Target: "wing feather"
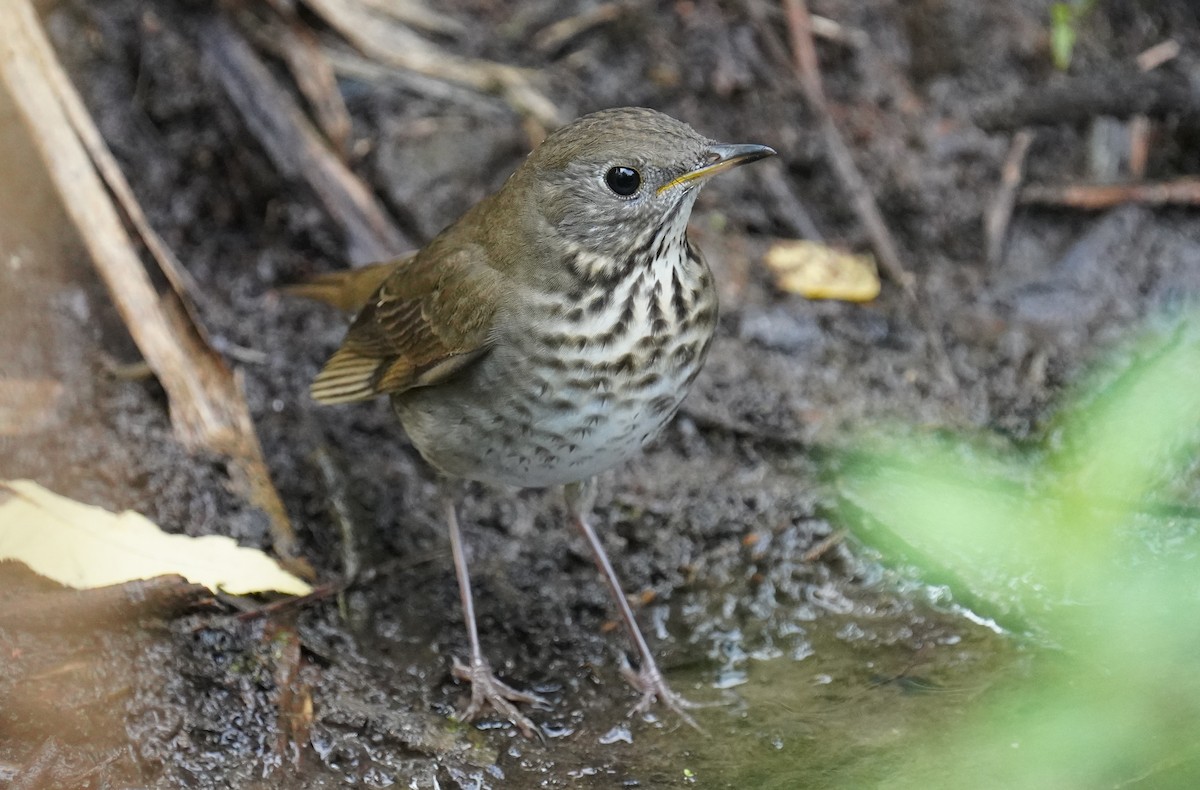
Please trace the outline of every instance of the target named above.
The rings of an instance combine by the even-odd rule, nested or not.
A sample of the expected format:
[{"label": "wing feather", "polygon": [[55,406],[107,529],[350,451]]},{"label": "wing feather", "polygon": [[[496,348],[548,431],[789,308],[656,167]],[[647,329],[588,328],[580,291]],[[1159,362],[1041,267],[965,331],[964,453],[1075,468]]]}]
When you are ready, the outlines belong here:
[{"label": "wing feather", "polygon": [[310,389],[313,399],[327,404],[357,401],[438,383],[463,369],[486,353],[496,310],[495,306],[504,289],[504,277],[489,265],[481,247],[471,246],[447,255],[438,255],[434,246],[412,258],[398,263],[354,320],[342,344],[315,379]]}]

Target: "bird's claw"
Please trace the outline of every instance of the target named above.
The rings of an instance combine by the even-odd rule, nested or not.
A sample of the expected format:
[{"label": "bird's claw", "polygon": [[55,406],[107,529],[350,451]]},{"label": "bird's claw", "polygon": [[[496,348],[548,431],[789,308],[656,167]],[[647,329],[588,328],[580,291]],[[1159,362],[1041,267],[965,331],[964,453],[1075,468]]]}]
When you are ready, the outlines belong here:
[{"label": "bird's claw", "polygon": [[692,702],[671,689],[659,669],[654,665],[645,666],[639,670],[635,670],[629,663],[627,658],[623,658],[620,670],[622,675],[633,688],[641,693],[641,698],[629,711],[629,716],[647,714],[655,702],[662,704],[677,715],[682,721],[702,734],[706,734],[704,730],[687,711],[691,709],[706,707],[705,704]]},{"label": "bird's claw", "polygon": [[502,717],[507,719],[518,728],[526,738],[540,736],[540,731],[530,719],[520,712],[514,703],[522,703],[549,708],[551,704],[545,698],[533,693],[515,689],[497,678],[486,661],[480,660],[465,664],[455,657],[452,673],[455,678],[469,683],[471,687],[471,700],[459,718],[464,722],[473,722],[488,706]]}]

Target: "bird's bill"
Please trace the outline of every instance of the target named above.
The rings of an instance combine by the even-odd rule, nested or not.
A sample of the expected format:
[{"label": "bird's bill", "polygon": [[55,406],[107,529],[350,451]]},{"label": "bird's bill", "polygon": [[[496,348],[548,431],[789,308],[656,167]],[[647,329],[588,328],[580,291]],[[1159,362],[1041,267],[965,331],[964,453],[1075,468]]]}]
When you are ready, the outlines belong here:
[{"label": "bird's bill", "polygon": [[775,155],[776,151],[768,146],[753,144],[715,144],[708,147],[710,163],[695,170],[690,171],[672,180],[658,189],[656,193],[660,195],[669,190],[705,179],[729,169]]}]

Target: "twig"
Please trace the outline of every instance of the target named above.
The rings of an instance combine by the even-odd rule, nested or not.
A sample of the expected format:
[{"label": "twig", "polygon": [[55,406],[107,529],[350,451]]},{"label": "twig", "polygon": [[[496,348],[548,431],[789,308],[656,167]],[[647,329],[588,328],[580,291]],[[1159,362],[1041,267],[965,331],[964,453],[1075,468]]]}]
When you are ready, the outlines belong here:
[{"label": "twig", "polygon": [[804,0],[783,0],[795,65],[805,97],[821,117],[829,115],[819,70],[819,64],[813,39],[813,23]]},{"label": "twig", "polygon": [[444,35],[459,35],[465,31],[465,26],[456,19],[431,9],[424,3],[419,0],[362,0],[364,5],[379,13],[409,26]]},{"label": "twig", "polygon": [[275,743],[275,756],[280,762],[287,760],[298,766],[305,751],[311,749],[309,736],[313,720],[312,686],[302,674],[303,657],[302,642],[293,617],[290,622],[280,622],[279,618],[268,621],[263,630],[263,641],[270,644],[273,661],[274,688],[273,697],[278,714]]},{"label": "twig", "polygon": [[344,580],[348,584],[354,584],[363,568],[362,552],[367,520],[349,492],[344,472],[323,443],[319,443],[313,453],[312,457],[324,485],[332,516],[336,522],[341,540],[341,550]]},{"label": "twig", "polygon": [[1029,185],[1021,192],[1020,199],[1022,203],[1048,205],[1094,210],[1105,209],[1127,203],[1136,203],[1152,205],[1177,205],[1200,206],[1200,177],[1190,176],[1162,182],[1144,182],[1124,184]]},{"label": "twig", "polygon": [[1016,94],[988,101],[973,112],[973,120],[986,131],[1005,131],[1039,125],[1082,124],[1101,114],[1124,119],[1139,113],[1153,118],[1178,117],[1189,123],[1200,123],[1200,94],[1184,76],[1166,70],[1143,73],[1125,69],[1117,72],[1090,71],[1043,86],[1022,91]]},{"label": "twig", "polygon": [[346,582],[324,584],[313,588],[312,592],[305,595],[283,598],[264,605],[247,605],[250,599],[237,596],[219,595],[217,599],[243,610],[234,618],[239,621],[248,621],[263,617],[273,617],[285,612],[295,611],[338,594],[347,588]]},{"label": "twig", "polygon": [[1001,172],[1000,186],[985,212],[986,260],[990,265],[1000,261],[1018,191],[1023,179],[1024,165],[1033,137],[1032,131],[1020,130],[1014,135]]},{"label": "twig", "polygon": [[[323,442],[319,442],[311,455],[325,488],[330,513],[339,531],[344,589],[338,592],[338,608],[344,620],[357,632],[367,627],[370,615],[370,608],[367,598],[360,589],[353,589],[363,572],[363,552],[372,550],[376,542],[370,519],[365,516],[359,504],[352,496],[342,466]],[[306,432],[316,433],[306,412]]]},{"label": "twig", "polygon": [[[187,449],[207,448],[230,458],[234,480],[251,502],[268,513],[276,551],[300,570],[291,524],[270,479],[238,378],[231,374],[221,357],[212,350],[180,293],[192,287],[167,247],[149,227],[120,171],[55,55],[28,0],[0,2],[0,79],[7,85],[18,114],[29,129],[67,213],[81,237],[128,330],[169,396],[173,430]],[[177,291],[160,297],[132,244],[100,173],[113,193],[124,200],[126,212]]]},{"label": "twig", "polygon": [[801,557],[802,561],[809,563],[814,562],[822,558],[834,547],[844,542],[846,535],[846,530],[836,530],[825,538],[821,540],[808,549]]},{"label": "twig", "polygon": [[467,85],[486,93],[497,93],[522,114],[531,116],[544,126],[552,128],[562,124],[564,120],[556,106],[532,85],[528,71],[512,66],[450,54],[390,19],[352,0],[305,0],[307,5],[363,53],[394,66],[411,70],[421,74]]},{"label": "twig", "polygon": [[1129,143],[1128,166],[1130,175],[1133,180],[1139,181],[1145,177],[1149,154],[1152,126],[1150,119],[1144,115],[1134,115],[1129,121],[1128,128]]},{"label": "twig", "polygon": [[619,19],[629,8],[628,0],[617,0],[613,2],[604,2],[579,14],[551,23],[540,30],[532,37],[533,46],[537,51],[552,54],[577,37],[595,28]]},{"label": "twig", "polygon": [[1167,39],[1145,50],[1136,57],[1136,63],[1141,71],[1148,72],[1153,70],[1180,55],[1181,48],[1178,42],[1172,39]]},{"label": "twig", "polygon": [[862,49],[869,45],[868,35],[862,30],[844,25],[830,18],[810,13],[811,27],[813,35],[832,42],[857,49]]},{"label": "twig", "polygon": [[849,193],[857,214],[870,238],[881,267],[902,289],[914,308],[924,331],[940,375],[945,382],[957,388],[958,381],[940,333],[932,317],[917,295],[915,278],[902,264],[897,249],[868,184],[857,166],[849,149],[831,116],[823,89],[812,31],[812,21],[804,0],[783,0],[792,47],[795,67],[806,99],[818,117],[827,152],[836,173]]},{"label": "twig", "polygon": [[395,86],[428,98],[469,107],[485,117],[506,116],[510,111],[508,105],[499,97],[481,93],[469,87],[406,70],[397,69],[368,58],[339,40],[336,44],[328,42],[322,48],[337,74],[360,81]]},{"label": "twig", "polygon": [[915,278],[901,264],[897,250],[868,185],[854,161],[851,153],[830,115],[822,84],[811,28],[811,22],[804,0],[783,0],[787,10],[795,63],[805,97],[819,118],[827,150],[835,170],[849,193],[860,220],[867,230],[884,271],[916,302],[914,287]]},{"label": "twig", "polygon": [[[346,159],[349,151],[351,120],[342,95],[337,86],[333,67],[321,48],[316,36],[311,29],[300,21],[293,6],[278,0],[269,4],[276,11],[273,17],[268,10],[265,19],[259,19],[250,13],[236,14],[241,26],[259,46],[283,60],[298,88],[312,109],[315,121],[341,158]],[[255,6],[244,6],[249,10]]]},{"label": "twig", "polygon": [[35,18],[23,20],[27,26],[25,43],[40,65],[40,76],[49,86],[57,103],[68,120],[72,131],[86,150],[91,162],[115,197],[139,236],[182,301],[190,316],[196,324],[196,329],[207,342],[208,338],[193,309],[193,304],[200,296],[200,290],[196,282],[157,233],[151,226],[129,184],[78,93],[60,64]]},{"label": "twig", "polygon": [[360,264],[384,260],[412,246],[371,192],[328,148],[289,95],[283,90],[247,43],[223,19],[215,19],[201,31],[204,59],[276,166],[285,176],[308,182],[346,236],[349,257],[352,263]]},{"label": "twig", "polygon": [[824,241],[823,236],[800,198],[796,194],[782,173],[782,167],[776,159],[766,161],[753,171],[758,177],[760,182],[779,207],[777,218],[785,225],[789,232],[798,237],[813,241]]}]

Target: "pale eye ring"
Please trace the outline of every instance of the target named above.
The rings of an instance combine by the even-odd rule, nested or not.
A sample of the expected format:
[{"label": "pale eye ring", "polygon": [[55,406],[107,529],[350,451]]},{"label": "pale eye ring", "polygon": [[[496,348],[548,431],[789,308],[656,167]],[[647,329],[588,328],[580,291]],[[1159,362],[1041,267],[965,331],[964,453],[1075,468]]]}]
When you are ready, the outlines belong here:
[{"label": "pale eye ring", "polygon": [[642,182],[641,176],[636,169],[626,166],[614,166],[608,170],[605,176],[605,181],[608,187],[616,194],[623,197],[628,197],[636,193],[640,187]]}]

